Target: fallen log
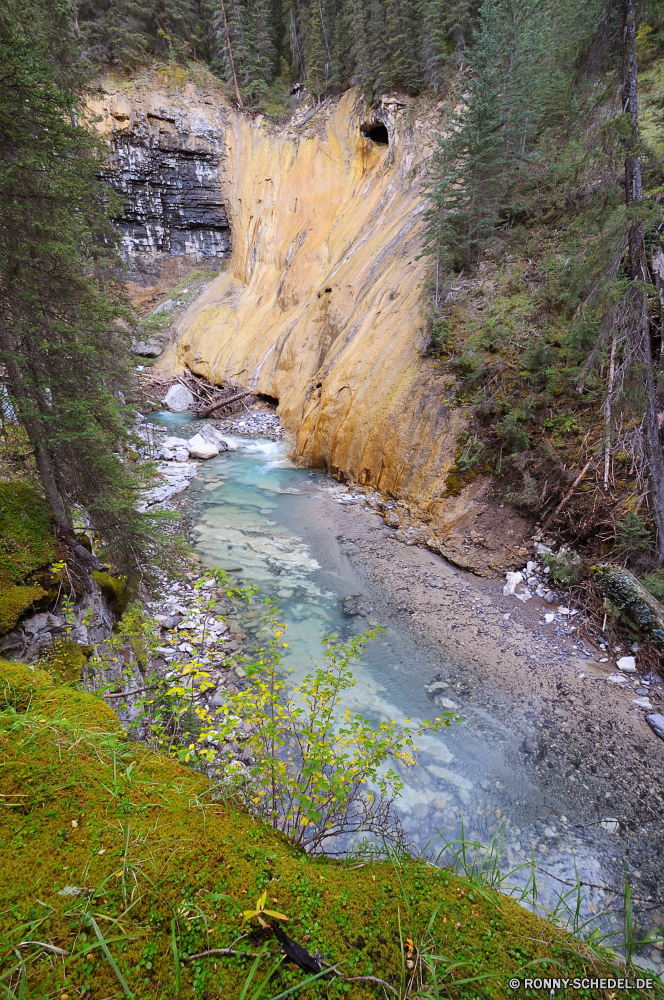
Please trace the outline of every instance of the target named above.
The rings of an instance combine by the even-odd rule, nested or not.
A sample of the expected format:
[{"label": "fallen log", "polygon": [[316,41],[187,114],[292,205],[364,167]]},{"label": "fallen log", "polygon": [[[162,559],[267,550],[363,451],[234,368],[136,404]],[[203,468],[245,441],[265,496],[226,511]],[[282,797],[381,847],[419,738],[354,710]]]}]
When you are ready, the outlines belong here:
[{"label": "fallen log", "polygon": [[664,652],[664,608],[628,570],[622,567],[608,564],[600,564],[590,568],[590,576],[603,593],[620,612],[622,618],[638,632],[647,637],[660,652]]},{"label": "fallen log", "polygon": [[225,399],[220,400],[201,410],[197,410],[196,414],[197,418],[201,419],[206,417],[216,410],[231,404],[253,394],[253,390],[244,390]]},{"label": "fallen log", "polygon": [[549,523],[555,521],[558,515],[571,497],[574,491],[581,481],[592,464],[592,460],[590,460],[575,479],[572,485],[554,511],[546,517],[541,526],[542,531],[547,527]]}]

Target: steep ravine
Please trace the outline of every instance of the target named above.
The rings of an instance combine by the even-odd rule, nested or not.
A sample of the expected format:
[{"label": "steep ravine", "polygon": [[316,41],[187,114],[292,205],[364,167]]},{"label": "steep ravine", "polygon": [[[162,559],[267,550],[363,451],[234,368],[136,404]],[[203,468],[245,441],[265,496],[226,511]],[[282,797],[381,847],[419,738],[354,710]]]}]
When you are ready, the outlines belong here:
[{"label": "steep ravine", "polygon": [[[228,266],[176,323],[176,340],[156,366],[163,377],[188,367],[217,383],[230,379],[279,400],[279,416],[294,440],[297,463],[324,469],[332,476],[377,488],[403,500],[402,524],[415,523],[418,539],[462,566],[490,575],[523,563],[530,526],[511,509],[492,499],[489,481],[480,476],[460,493],[445,482],[454,461],[463,420],[449,383],[424,360],[421,303],[426,264],[420,257],[427,161],[433,151],[441,110],[430,102],[391,98],[370,111],[353,91],[313,112],[310,107],[281,127],[234,111],[215,93],[200,94],[191,87],[176,95],[156,85],[150,90],[109,94],[104,98],[106,134],[130,130],[137,134],[142,121],[180,120],[177,127],[191,148],[203,141],[215,146],[224,208],[230,223],[232,251]],[[377,144],[363,134],[374,118],[388,129],[389,145]]]}]

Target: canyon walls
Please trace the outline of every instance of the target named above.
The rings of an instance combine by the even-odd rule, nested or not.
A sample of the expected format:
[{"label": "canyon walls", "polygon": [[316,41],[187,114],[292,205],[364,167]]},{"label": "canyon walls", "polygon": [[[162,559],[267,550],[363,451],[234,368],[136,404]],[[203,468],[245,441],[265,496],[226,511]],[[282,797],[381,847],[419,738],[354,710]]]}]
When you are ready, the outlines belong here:
[{"label": "canyon walls", "polygon": [[231,252],[230,229],[221,186],[220,163],[224,153],[225,125],[223,119],[201,100],[187,101],[186,95],[164,92],[158,87],[145,92],[114,92],[92,103],[92,110],[111,148],[111,154],[100,176],[120,195],[123,211],[116,221],[121,234],[123,255],[127,264],[134,300],[139,303],[173,284],[197,265],[216,268]]},{"label": "canyon walls", "polygon": [[[376,488],[402,501],[390,517],[405,540],[423,542],[477,572],[494,572],[523,561],[519,551],[528,527],[513,511],[492,500],[489,479],[479,476],[463,487],[451,476],[465,417],[455,402],[450,377],[439,375],[431,359],[425,358],[421,308],[426,261],[420,258],[425,202],[426,163],[434,151],[442,104],[389,96],[370,111],[354,91],[314,109],[310,104],[282,126],[235,111],[216,95],[180,95],[180,125],[168,121],[166,97],[155,88],[139,97],[105,98],[117,134],[123,132],[118,113],[135,123],[144,115],[146,129],[159,130],[159,155],[168,158],[171,140],[189,155],[206,147],[206,177],[218,168],[220,191],[214,202],[220,220],[223,207],[230,224],[232,254],[224,269],[176,322],[176,340],[157,363],[159,376],[173,375],[187,367],[218,384],[231,380],[278,400],[280,418],[294,441],[294,457],[299,463],[327,470],[332,476]],[[142,246],[144,222],[133,222],[126,211],[127,236]],[[121,165],[123,144],[115,139],[115,163]],[[114,182],[119,191],[131,190],[132,180]],[[161,115],[157,125],[148,112],[148,105]]]}]

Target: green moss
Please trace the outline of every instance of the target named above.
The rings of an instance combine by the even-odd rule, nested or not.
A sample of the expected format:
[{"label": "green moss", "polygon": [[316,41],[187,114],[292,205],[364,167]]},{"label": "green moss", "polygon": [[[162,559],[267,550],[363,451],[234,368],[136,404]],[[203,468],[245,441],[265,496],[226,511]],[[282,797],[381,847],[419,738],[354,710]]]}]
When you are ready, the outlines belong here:
[{"label": "green moss", "polygon": [[110,608],[116,615],[120,616],[126,609],[129,597],[128,590],[125,583],[119,579],[103,572],[94,571],[93,576],[105,597]]},{"label": "green moss", "polygon": [[28,610],[34,602],[46,596],[46,592],[40,585],[20,586],[0,580],[0,635],[10,631],[17,623],[22,614]]},{"label": "green moss", "polygon": [[105,702],[82,692],[59,686],[57,682],[47,671],[21,663],[15,663],[0,660],[0,710],[8,709],[20,712],[30,711],[47,717],[65,716],[70,724],[78,724],[94,731],[119,732],[120,724],[116,714]]},{"label": "green moss", "polygon": [[[453,981],[482,974],[481,992],[486,997],[504,998],[507,978],[529,964],[543,974],[578,976],[599,967],[570,936],[496,892],[411,858],[360,866],[315,859],[294,849],[281,835],[228,804],[215,799],[215,789],[202,775],[126,741],[113,712],[96,697],[56,686],[46,673],[16,664],[0,664],[0,690],[12,692],[0,714],[0,836],[0,940],[5,970],[17,962],[14,949],[20,940],[47,941],[64,950],[68,957],[55,963],[47,953],[27,964],[27,995],[44,996],[76,991],[91,997],[120,996],[120,983],[92,928],[91,915],[132,995],[143,1000],[153,998],[238,997],[261,939],[248,937],[241,915],[267,890],[268,905],[288,915],[287,933],[340,968],[346,977],[376,975],[398,988],[402,978],[402,939],[429,937],[437,954],[449,956],[444,996],[476,996],[479,984],[468,990]],[[380,986],[331,980],[307,987],[298,996],[366,998],[384,995]],[[273,996],[306,978],[297,968],[284,962],[275,972],[266,995]],[[240,955],[211,955],[189,961],[190,955],[234,945]],[[274,960],[266,957],[261,964],[259,983]],[[182,975],[178,985],[174,949]]]},{"label": "green moss", "polygon": [[56,544],[51,531],[50,512],[45,500],[31,487],[23,483],[9,482],[0,484],[0,579],[19,583],[36,570],[48,565],[56,556]]},{"label": "green moss", "polygon": [[40,666],[58,681],[65,682],[78,682],[87,659],[81,646],[70,638],[56,640],[46,653]]}]

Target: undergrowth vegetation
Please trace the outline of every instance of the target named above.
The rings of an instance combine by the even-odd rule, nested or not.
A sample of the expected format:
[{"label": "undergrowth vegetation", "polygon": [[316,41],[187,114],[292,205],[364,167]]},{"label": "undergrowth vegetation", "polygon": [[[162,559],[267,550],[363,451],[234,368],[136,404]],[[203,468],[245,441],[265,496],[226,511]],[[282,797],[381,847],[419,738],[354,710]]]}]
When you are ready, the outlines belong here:
[{"label": "undergrowth vegetation", "polygon": [[429,294],[426,317],[434,382],[469,415],[449,482],[455,494],[478,476],[492,477],[495,493],[529,520],[587,559],[608,558],[628,565],[640,575],[651,573],[662,560],[659,452],[655,410],[663,411],[659,274],[662,189],[660,4],[637,8],[628,0],[613,4],[523,3],[486,0],[480,5],[474,41],[467,51],[467,68],[449,102],[449,120],[431,164],[425,252],[430,255]]},{"label": "undergrowth vegetation", "polygon": [[[83,997],[277,997],[302,984],[300,996],[403,997],[504,997],[509,975],[600,976],[618,968],[611,954],[598,945],[583,944],[495,890],[489,878],[474,877],[472,864],[464,876],[397,853],[374,862],[352,855],[344,861],[312,858],[274,830],[214,793],[216,786],[196,771],[127,739],[114,714],[99,698],[57,684],[42,671],[4,662],[0,668],[1,838],[0,985],[5,996],[28,999],[74,992]],[[317,979],[286,959],[269,921],[280,924],[286,939],[339,974]]]},{"label": "undergrowth vegetation", "polygon": [[[199,634],[194,626],[164,640],[158,623],[138,605],[132,605],[110,638],[97,646],[86,673],[89,683],[101,693],[128,683],[127,695],[115,689],[112,696],[121,712],[131,706],[130,732],[160,751],[196,767],[217,783],[219,795],[227,796],[311,853],[344,854],[358,836],[376,845],[385,840],[404,848],[405,842],[391,804],[403,789],[402,777],[387,764],[392,757],[406,767],[414,765],[415,739],[449,725],[454,716],[449,713],[416,725],[387,720],[374,723],[343,708],[344,695],[355,685],[350,663],[360,657],[363,647],[382,630],[376,627],[344,644],[328,635],[324,642],[322,663],[314,663],[313,671],[295,682],[281,664],[287,626],[279,621],[275,603],[266,599],[265,644],[252,659],[236,657],[247,680],[242,690],[222,688],[213,677],[206,649],[216,598],[210,585],[219,582],[223,593],[247,600],[254,588],[230,587],[223,572],[202,576],[195,585],[197,612],[205,615],[205,625]],[[167,641],[175,649],[185,641],[192,653],[165,666],[159,655]],[[208,697],[216,692],[215,703]]]}]

